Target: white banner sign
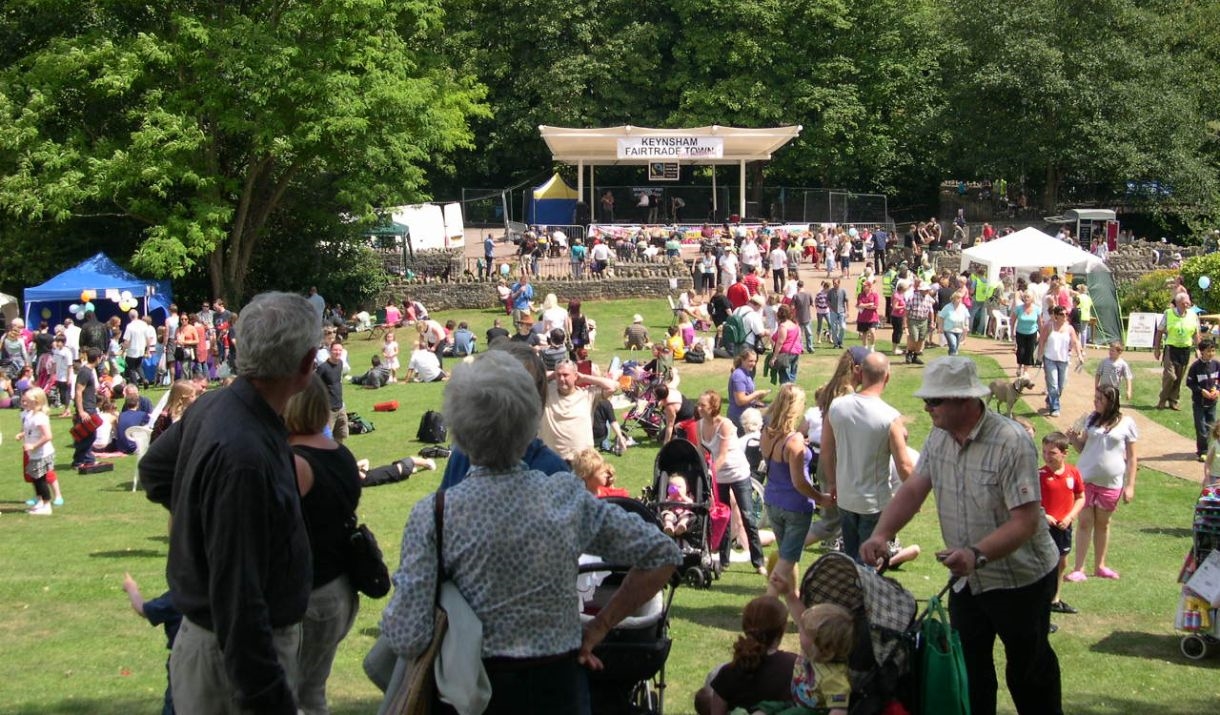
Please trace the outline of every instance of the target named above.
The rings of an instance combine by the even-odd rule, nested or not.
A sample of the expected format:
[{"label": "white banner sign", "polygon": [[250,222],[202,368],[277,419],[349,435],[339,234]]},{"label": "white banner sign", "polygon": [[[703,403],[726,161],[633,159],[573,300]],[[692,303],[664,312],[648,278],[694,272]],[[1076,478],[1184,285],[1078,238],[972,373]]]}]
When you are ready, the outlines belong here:
[{"label": "white banner sign", "polygon": [[637,137],[621,138],[617,140],[617,158],[622,159],[634,159],[641,160],[664,159],[680,160],[717,159],[723,158],[723,137],[671,136],[656,136],[654,137]]},{"label": "white banner sign", "polygon": [[1154,313],[1130,313],[1128,317],[1128,326],[1126,340],[1126,346],[1130,348],[1151,348],[1153,344],[1155,328],[1163,314]]}]

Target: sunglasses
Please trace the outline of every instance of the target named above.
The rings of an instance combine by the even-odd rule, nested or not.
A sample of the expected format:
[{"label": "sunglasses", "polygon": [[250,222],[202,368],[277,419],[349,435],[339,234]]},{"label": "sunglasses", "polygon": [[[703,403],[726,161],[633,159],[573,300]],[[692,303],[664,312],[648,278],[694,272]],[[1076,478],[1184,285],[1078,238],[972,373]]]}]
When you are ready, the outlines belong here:
[{"label": "sunglasses", "polygon": [[939,406],[948,400],[950,398],[924,398],[923,401],[926,407],[930,408],[934,408]]}]

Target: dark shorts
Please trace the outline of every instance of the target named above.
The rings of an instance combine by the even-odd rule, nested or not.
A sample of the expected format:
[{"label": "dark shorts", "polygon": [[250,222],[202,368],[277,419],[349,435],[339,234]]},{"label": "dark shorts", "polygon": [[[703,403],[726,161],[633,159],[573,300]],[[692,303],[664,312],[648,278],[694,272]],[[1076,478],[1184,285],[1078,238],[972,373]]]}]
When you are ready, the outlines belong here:
[{"label": "dark shorts", "polygon": [[1073,531],[1071,524],[1065,529],[1060,529],[1054,526],[1049,526],[1049,531],[1053,541],[1061,555],[1066,555],[1071,552]]},{"label": "dark shorts", "polygon": [[872,321],[858,321],[857,325],[858,329],[858,332],[863,333],[874,329],[879,323]]}]

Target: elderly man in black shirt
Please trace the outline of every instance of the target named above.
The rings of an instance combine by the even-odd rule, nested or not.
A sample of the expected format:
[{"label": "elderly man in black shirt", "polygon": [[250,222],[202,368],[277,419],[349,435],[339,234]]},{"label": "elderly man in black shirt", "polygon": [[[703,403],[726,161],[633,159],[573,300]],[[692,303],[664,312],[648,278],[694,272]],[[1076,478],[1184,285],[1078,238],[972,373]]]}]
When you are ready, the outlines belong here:
[{"label": "elderly man in black shirt", "polygon": [[302,297],[281,292],[258,295],[242,313],[236,328],[242,350],[233,385],[204,395],[152,445],[138,467],[149,499],[170,509],[172,516],[167,577],[174,604],[185,616],[171,655],[171,688],[180,713],[297,713],[294,694],[301,621],[309,599],[312,575],[309,544],[303,522],[288,435],[280,416],[287,401],[312,379],[319,327],[311,305]]}]

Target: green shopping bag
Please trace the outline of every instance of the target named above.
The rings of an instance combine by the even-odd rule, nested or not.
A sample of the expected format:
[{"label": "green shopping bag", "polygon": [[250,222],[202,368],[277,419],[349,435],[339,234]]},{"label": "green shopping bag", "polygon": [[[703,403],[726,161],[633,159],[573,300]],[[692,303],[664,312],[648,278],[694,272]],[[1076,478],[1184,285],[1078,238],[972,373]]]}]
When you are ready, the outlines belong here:
[{"label": "green shopping bag", "polygon": [[950,625],[948,615],[941,603],[939,596],[932,596],[920,627],[920,712],[926,715],[970,715],[970,710],[966,668],[959,635]]}]

